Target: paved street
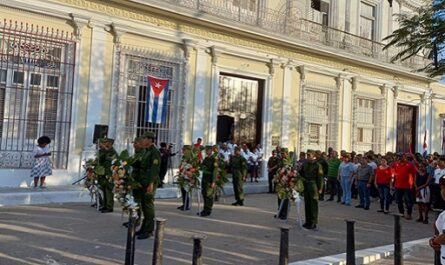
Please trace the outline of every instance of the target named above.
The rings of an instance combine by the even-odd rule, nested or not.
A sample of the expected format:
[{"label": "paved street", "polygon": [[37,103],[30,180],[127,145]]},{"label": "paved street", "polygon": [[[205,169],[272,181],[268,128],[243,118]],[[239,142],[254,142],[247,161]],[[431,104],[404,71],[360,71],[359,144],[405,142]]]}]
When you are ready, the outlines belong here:
[{"label": "paved street", "polygon": [[[123,264],[126,238],[126,231],[120,224],[127,219],[122,217],[118,208],[112,214],[100,214],[86,204],[78,203],[74,204],[7,207],[0,207],[0,265],[19,264],[94,264],[119,265]],[[274,265],[278,263],[279,235],[279,226],[285,223],[273,218],[276,207],[276,196],[269,194],[246,195],[246,207],[235,207],[230,205],[234,197],[228,197],[215,205],[214,212],[210,218],[203,218],[196,216],[196,204],[191,212],[178,211],[179,199],[165,199],[156,201],[157,215],[167,219],[164,246],[164,265],[191,264],[192,250],[192,235],[204,233],[208,238],[204,243],[205,264],[215,265],[242,264]],[[307,231],[297,226],[296,213],[293,207],[289,223],[292,227],[290,231],[290,262],[345,252],[345,218],[354,218],[356,222],[356,249],[360,249],[391,244],[393,239],[393,220],[392,216],[376,213],[376,203],[372,204],[370,211],[340,205],[334,202],[321,202],[319,231]],[[403,240],[408,241],[428,237],[432,232],[431,226],[403,220]],[[136,264],[151,264],[152,239],[137,241]]]}]

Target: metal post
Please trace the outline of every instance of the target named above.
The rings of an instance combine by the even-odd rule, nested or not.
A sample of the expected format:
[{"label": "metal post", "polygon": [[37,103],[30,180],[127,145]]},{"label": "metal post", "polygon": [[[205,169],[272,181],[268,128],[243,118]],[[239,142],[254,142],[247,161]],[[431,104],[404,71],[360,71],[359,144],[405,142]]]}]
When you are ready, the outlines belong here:
[{"label": "metal post", "polygon": [[346,237],[347,235],[346,250],[346,264],[349,265],[355,265],[355,240],[354,227],[355,221],[351,220],[345,220],[347,225],[347,232]]},{"label": "metal post", "polygon": [[193,248],[192,265],[203,265],[202,251],[203,249],[202,245],[202,241],[205,239],[205,236],[201,235],[194,235],[193,238]]},{"label": "metal post", "polygon": [[162,253],[163,248],[164,228],[166,220],[167,219],[159,218],[155,218],[156,224],[155,239],[154,237],[153,255],[152,264],[155,265],[162,265],[163,251]]},{"label": "metal post", "polygon": [[402,229],[401,230],[400,216],[402,215],[396,214],[394,216],[394,264],[397,265],[403,265],[403,260],[402,247],[401,237]]},{"label": "metal post", "polygon": [[288,226],[284,226],[280,228],[281,232],[280,243],[279,265],[288,265],[289,259],[289,228]]},{"label": "metal post", "polygon": [[137,211],[133,208],[130,208],[129,221],[128,226],[127,239],[125,255],[125,265],[133,265],[134,263],[135,243],[135,231],[137,215]]},{"label": "metal post", "polygon": [[[436,251],[434,251],[434,265],[441,265],[441,263],[440,250]],[[433,209],[433,210],[436,214],[436,221],[438,217],[441,212],[441,210],[437,209]],[[439,235],[439,232],[436,227],[435,230],[435,234],[436,236]],[[445,231],[442,232],[445,233]]]}]

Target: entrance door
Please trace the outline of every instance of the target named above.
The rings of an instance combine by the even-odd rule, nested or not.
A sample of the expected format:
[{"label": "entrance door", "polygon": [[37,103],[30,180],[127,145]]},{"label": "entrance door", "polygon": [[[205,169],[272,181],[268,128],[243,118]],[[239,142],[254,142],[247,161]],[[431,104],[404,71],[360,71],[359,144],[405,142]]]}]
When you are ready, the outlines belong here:
[{"label": "entrance door", "polygon": [[226,74],[220,74],[219,81],[218,113],[217,128],[217,142],[226,142],[233,139],[235,143],[249,143],[253,145],[261,142],[262,104],[263,88],[264,84],[263,80],[254,79]]},{"label": "entrance door", "polygon": [[408,105],[398,104],[397,107],[397,136],[396,151],[399,152],[410,153],[414,153],[416,148],[416,134],[417,128],[416,130],[417,122],[416,124],[417,112],[417,107]]}]

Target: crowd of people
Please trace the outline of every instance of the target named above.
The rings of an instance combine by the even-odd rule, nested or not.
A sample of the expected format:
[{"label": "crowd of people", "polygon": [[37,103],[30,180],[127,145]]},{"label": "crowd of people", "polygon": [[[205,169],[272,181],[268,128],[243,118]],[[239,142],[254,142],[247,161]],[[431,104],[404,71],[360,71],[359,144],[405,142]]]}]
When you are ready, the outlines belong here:
[{"label": "crowd of people", "polygon": [[[428,224],[428,214],[431,208],[444,209],[444,202],[440,193],[440,181],[445,174],[445,158],[436,153],[424,156],[418,153],[414,154],[408,153],[393,153],[389,152],[384,155],[376,154],[371,151],[363,154],[349,153],[345,151],[340,151],[340,159],[337,151],[329,148],[328,153],[317,151],[300,152],[298,160],[294,160],[294,165],[301,173],[301,167],[308,158],[308,154],[314,152],[315,159],[323,171],[324,184],[320,191],[318,200],[325,200],[325,193],[329,194],[327,201],[335,201],[345,206],[350,206],[353,198],[358,198],[359,202],[355,207],[370,210],[372,199],[378,200],[377,212],[388,214],[393,200],[396,204],[397,211],[408,220],[413,219],[413,207],[416,202],[418,206],[418,217],[415,221]],[[283,154],[279,147],[272,154],[268,161],[269,182],[269,193],[274,191],[272,180],[276,173],[278,161]]]}]

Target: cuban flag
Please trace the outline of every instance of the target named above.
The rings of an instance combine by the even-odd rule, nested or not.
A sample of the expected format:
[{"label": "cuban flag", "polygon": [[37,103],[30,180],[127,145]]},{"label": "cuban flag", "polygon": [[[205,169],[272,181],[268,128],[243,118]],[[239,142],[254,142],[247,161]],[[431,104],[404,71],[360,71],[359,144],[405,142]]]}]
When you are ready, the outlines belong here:
[{"label": "cuban flag", "polygon": [[157,124],[166,122],[167,110],[167,106],[169,83],[169,79],[160,79],[152,76],[148,76],[147,96],[146,121],[150,123],[157,123]]}]

